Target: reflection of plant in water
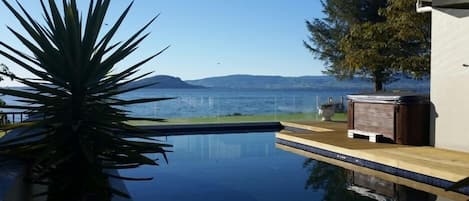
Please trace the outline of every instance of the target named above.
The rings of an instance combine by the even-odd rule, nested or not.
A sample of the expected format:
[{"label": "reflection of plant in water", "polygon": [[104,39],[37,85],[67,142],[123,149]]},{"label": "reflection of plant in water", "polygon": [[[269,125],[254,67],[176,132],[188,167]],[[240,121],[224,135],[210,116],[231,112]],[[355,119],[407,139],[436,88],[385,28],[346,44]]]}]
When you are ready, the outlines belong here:
[{"label": "reflection of plant in water", "polygon": [[307,168],[310,173],[309,177],[306,182],[305,187],[307,189],[309,188],[313,190],[324,190],[324,194],[323,201],[368,201],[373,200],[366,197],[360,196],[351,191],[347,190],[348,184],[348,175],[347,170],[330,164],[312,159],[306,159],[303,165],[304,168]]},{"label": "reflection of plant in water", "polygon": [[[14,180],[18,173],[19,172],[18,169],[20,167],[20,163],[16,162],[18,161],[4,160],[0,160],[0,186],[4,187],[6,185],[3,183],[1,183],[5,180]],[[3,190],[5,189],[0,189],[0,191]]]},{"label": "reflection of plant in water", "polygon": [[63,10],[60,11],[54,0],[49,0],[47,5],[41,0],[41,4],[46,24],[41,26],[19,3],[20,13],[5,0],[2,1],[14,15],[28,34],[28,38],[10,28],[10,30],[32,54],[23,53],[7,44],[0,42],[4,50],[0,50],[0,54],[35,75],[35,79],[22,78],[1,71],[0,75],[6,75],[30,88],[26,90],[20,90],[0,88],[0,93],[20,97],[25,106],[2,106],[6,108],[21,109],[34,114],[28,123],[2,126],[1,131],[11,131],[0,144],[0,154],[26,160],[30,166],[28,178],[32,183],[48,185],[48,192],[38,192],[38,195],[47,195],[49,200],[110,200],[113,195],[128,197],[125,193],[109,185],[109,178],[141,180],[137,178],[127,178],[116,175],[115,169],[135,168],[141,165],[157,165],[156,161],[143,155],[147,153],[159,153],[164,155],[169,145],[144,137],[145,131],[126,124],[125,121],[143,119],[129,117],[121,107],[126,105],[164,100],[166,98],[150,98],[130,100],[123,100],[115,97],[121,94],[141,88],[146,86],[129,88],[125,85],[150,73],[136,76],[139,67],[161,53],[162,51],[119,72],[114,68],[125,58],[136,50],[138,45],[149,34],[141,35],[153,20],[139,30],[126,41],[114,43],[113,37],[132,6],[129,6],[107,32],[100,32],[111,0],[102,0],[90,1],[89,9],[83,21],[75,0],[63,1]]}]

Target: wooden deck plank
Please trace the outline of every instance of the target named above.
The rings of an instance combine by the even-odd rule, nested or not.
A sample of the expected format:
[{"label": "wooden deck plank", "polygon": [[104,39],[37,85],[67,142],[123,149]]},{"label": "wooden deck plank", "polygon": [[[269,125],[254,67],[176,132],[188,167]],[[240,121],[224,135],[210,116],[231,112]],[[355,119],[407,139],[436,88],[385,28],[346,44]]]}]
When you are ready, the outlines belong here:
[{"label": "wooden deck plank", "polygon": [[451,199],[457,201],[464,201],[469,200],[469,196],[462,194],[445,190],[441,188],[418,182],[408,179],[389,174],[371,169],[359,166],[353,164],[330,158],[319,155],[298,149],[280,144],[276,144],[277,148],[313,159],[319,161],[325,162],[333,165],[364,174],[377,177],[384,180],[392,182],[396,184],[404,185],[421,191],[430,192],[436,195]]},{"label": "wooden deck plank", "polygon": [[330,132],[334,131],[333,129],[322,127],[314,126],[300,123],[290,122],[281,122],[282,125],[286,127],[292,127],[307,130],[314,132]]},{"label": "wooden deck plank", "polygon": [[393,167],[443,179],[454,182],[469,176],[469,153],[448,150],[425,146],[410,146],[393,144],[373,143],[365,139],[351,139],[347,137],[347,124],[344,122],[285,122],[289,125],[299,124],[304,125],[300,128],[312,127],[317,128],[323,128],[332,131],[324,132],[298,133],[290,132],[289,133],[281,132],[277,133],[277,138],[286,140],[350,156],[375,162]]}]

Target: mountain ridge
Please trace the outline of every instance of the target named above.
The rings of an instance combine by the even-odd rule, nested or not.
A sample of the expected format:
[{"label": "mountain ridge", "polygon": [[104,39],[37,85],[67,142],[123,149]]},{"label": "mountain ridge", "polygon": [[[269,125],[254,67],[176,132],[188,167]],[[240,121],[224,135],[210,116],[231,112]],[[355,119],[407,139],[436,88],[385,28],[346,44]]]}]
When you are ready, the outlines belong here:
[{"label": "mountain ridge", "polygon": [[[358,78],[351,80],[336,80],[334,77],[321,75],[315,76],[306,76],[290,77],[275,75],[260,75],[238,74],[222,76],[217,76],[200,79],[190,80],[182,80],[181,78],[167,75],[157,75],[152,77],[146,78],[130,83],[128,87],[134,87],[154,83],[159,83],[146,88],[183,88],[187,89],[208,88],[248,89],[329,89],[333,90],[350,89],[357,89],[372,90],[373,86],[372,83]],[[385,85],[385,89],[429,89],[429,80],[416,80],[408,79],[403,77],[400,81]]]},{"label": "mountain ridge", "polygon": [[167,75],[156,75],[154,76],[138,80],[131,83],[127,86],[126,85],[127,88],[140,86],[155,83],[157,83],[153,85],[145,88],[198,88],[204,88],[206,87],[190,84],[182,80],[181,78]]},{"label": "mountain ridge", "polygon": [[[219,76],[193,80],[185,80],[186,83],[212,88],[222,88],[245,89],[373,89],[373,83],[357,78],[350,80],[336,80],[334,77],[322,75],[314,76],[307,76],[289,77],[274,75],[258,75],[236,74],[235,75]],[[399,80],[390,84],[384,85],[388,89],[429,89],[430,84],[428,79],[420,80],[415,80],[403,77]]]}]

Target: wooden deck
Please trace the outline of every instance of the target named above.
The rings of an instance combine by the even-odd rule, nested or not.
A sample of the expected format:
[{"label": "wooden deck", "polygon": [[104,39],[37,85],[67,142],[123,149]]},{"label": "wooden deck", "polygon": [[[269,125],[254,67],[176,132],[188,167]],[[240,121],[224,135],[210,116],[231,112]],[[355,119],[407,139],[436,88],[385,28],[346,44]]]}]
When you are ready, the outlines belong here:
[{"label": "wooden deck", "polygon": [[469,153],[448,150],[425,146],[418,147],[392,144],[376,143],[369,142],[367,139],[351,139],[347,137],[346,126],[346,122],[281,122],[286,127],[302,129],[306,131],[297,131],[293,132],[284,130],[276,134],[277,138],[280,139],[313,147],[373,162],[405,170],[454,182],[469,176]]},{"label": "wooden deck", "polygon": [[315,159],[313,160],[324,162],[340,167],[374,177],[395,183],[395,184],[407,186],[421,191],[430,192],[436,195],[456,201],[465,201],[469,200],[469,196],[462,194],[445,190],[441,188],[418,182],[408,179],[389,174],[371,169],[355,165],[349,163],[315,154],[305,151],[276,143],[276,147],[285,151],[291,152],[305,157]]}]

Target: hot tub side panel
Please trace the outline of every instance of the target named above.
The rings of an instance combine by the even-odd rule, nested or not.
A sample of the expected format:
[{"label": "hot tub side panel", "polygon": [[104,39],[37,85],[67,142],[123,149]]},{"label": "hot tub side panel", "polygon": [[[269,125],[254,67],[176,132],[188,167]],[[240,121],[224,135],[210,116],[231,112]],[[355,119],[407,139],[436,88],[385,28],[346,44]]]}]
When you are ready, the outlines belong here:
[{"label": "hot tub side panel", "polygon": [[418,145],[429,145],[429,128],[430,124],[429,115],[430,109],[429,104],[402,104],[397,106],[396,113],[396,137],[395,142],[399,144]]},{"label": "hot tub side panel", "polygon": [[390,104],[374,103],[368,103],[356,102],[354,104],[353,119],[354,129],[369,132],[379,133],[383,135],[383,137],[393,140],[395,140],[394,129],[394,105]]}]

